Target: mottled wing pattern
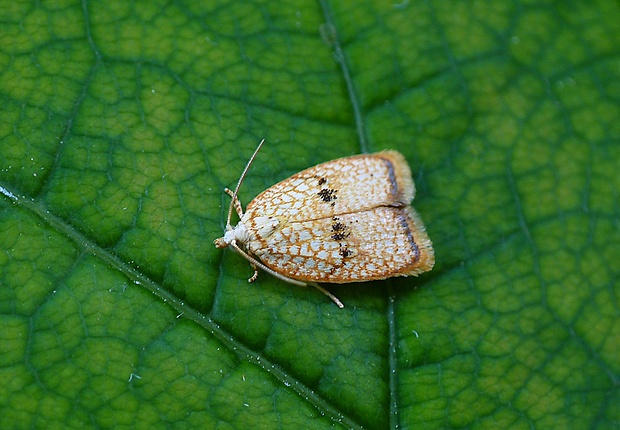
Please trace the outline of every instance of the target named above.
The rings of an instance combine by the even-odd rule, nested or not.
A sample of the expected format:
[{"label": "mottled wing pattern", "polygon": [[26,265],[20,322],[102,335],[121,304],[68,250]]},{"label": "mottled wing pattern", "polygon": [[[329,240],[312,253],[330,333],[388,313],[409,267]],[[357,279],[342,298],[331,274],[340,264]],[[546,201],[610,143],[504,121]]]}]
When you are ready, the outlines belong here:
[{"label": "mottled wing pattern", "polygon": [[415,191],[409,168],[403,156],[394,150],[375,154],[354,156],[330,161],[305,170],[269,188],[248,204],[242,222],[247,229],[248,237],[244,242],[247,250],[268,267],[285,277],[307,282],[341,283],[382,279],[393,276],[413,275],[430,270],[435,262],[432,245],[416,212],[409,206]]},{"label": "mottled wing pattern", "polygon": [[408,164],[402,155],[395,151],[385,151],[374,154],[353,156],[323,163],[300,172],[266,190],[247,205],[244,221],[257,217],[275,217],[282,222],[293,222],[329,218],[343,214],[363,211],[380,206],[398,206],[409,205],[414,196],[415,190]]},{"label": "mottled wing pattern", "polygon": [[338,283],[384,279],[388,277],[414,275],[430,270],[434,262],[432,245],[415,210],[407,206],[398,207],[382,206],[367,210],[318,219],[286,223],[267,237],[249,243],[249,250],[266,265],[284,276],[303,281],[313,282]]}]

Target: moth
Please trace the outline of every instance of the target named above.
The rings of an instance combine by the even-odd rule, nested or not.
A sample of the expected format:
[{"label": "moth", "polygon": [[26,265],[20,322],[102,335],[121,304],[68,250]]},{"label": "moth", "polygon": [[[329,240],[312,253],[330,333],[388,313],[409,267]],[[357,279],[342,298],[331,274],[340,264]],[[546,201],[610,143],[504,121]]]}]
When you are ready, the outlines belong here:
[{"label": "moth", "polygon": [[[432,269],[434,262],[434,249],[420,217],[410,205],[415,195],[415,188],[410,169],[405,159],[399,152],[392,150],[352,156],[329,161],[304,170],[268,188],[251,201],[244,212],[237,195],[242,182],[263,143],[263,139],[248,162],[234,190],[224,189],[231,198],[224,235],[213,242],[217,248],[230,247],[249,261],[254,271],[248,282],[256,281],[259,268],[289,283],[301,286],[312,285],[332,299],[340,308],[344,307],[343,303],[318,283],[334,283],[338,284],[386,279],[390,277],[417,275]],[[234,207],[240,220],[234,228],[230,222]]]}]

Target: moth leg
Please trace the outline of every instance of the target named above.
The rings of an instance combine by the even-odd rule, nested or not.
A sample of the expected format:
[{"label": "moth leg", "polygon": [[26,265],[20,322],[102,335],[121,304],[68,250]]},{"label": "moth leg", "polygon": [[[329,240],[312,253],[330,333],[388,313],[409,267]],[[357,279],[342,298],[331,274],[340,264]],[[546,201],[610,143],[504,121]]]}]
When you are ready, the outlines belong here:
[{"label": "moth leg", "polygon": [[241,203],[236,195],[230,189],[226,188],[224,190],[232,199],[235,210],[240,218],[243,217],[243,211]]},{"label": "moth leg", "polygon": [[254,273],[248,280],[249,283],[253,282],[257,279],[258,275],[258,269],[256,265],[254,263],[250,262],[251,267],[254,269]]},{"label": "moth leg", "polygon": [[255,272],[252,277],[247,280],[252,283],[258,277],[258,267],[276,277],[292,284],[301,286],[312,285],[328,297],[340,308],[344,308],[344,304],[336,297],[328,291],[316,283],[307,283],[287,277],[266,266],[237,245],[236,241],[232,241],[230,245],[233,249],[249,261]]}]

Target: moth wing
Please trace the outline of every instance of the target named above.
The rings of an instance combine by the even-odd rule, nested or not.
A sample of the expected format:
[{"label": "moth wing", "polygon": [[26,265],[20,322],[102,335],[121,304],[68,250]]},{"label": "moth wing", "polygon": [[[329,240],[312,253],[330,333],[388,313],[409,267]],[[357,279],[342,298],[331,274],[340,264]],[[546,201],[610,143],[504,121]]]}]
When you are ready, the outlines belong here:
[{"label": "moth wing", "polygon": [[266,266],[287,277],[308,282],[343,283],[383,279],[390,277],[414,275],[430,270],[434,263],[433,249],[422,222],[413,207],[391,207],[387,206],[325,218],[286,223],[268,236],[252,241],[248,244],[250,252],[260,259]]},{"label": "moth wing", "polygon": [[384,151],[374,154],[359,155],[333,160],[307,169],[265,190],[247,205],[245,219],[262,216],[271,216],[290,222],[305,221],[331,217],[347,213],[365,211],[382,206],[408,206],[413,199],[415,190],[409,167],[404,157],[398,151]]}]

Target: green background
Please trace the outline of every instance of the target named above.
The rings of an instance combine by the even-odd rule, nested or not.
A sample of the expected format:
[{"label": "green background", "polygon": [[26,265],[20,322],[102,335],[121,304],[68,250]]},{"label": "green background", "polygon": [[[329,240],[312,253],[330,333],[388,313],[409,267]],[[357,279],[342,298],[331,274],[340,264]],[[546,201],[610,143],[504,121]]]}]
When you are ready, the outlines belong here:
[{"label": "green background", "polygon": [[[0,428],[369,428],[618,428],[620,421],[620,77],[620,4],[616,1],[289,1],[216,2],[212,1],[0,1]],[[347,306],[341,311],[317,290],[288,285],[263,273],[253,285],[246,281],[253,271],[238,254],[213,248],[212,240],[222,234],[229,199],[221,190],[234,184],[261,137],[267,140],[239,193],[244,204],[268,186],[304,168],[336,157],[391,148],[401,150],[411,165],[418,191],[415,202],[436,248],[435,270],[420,277],[330,288]]]}]

